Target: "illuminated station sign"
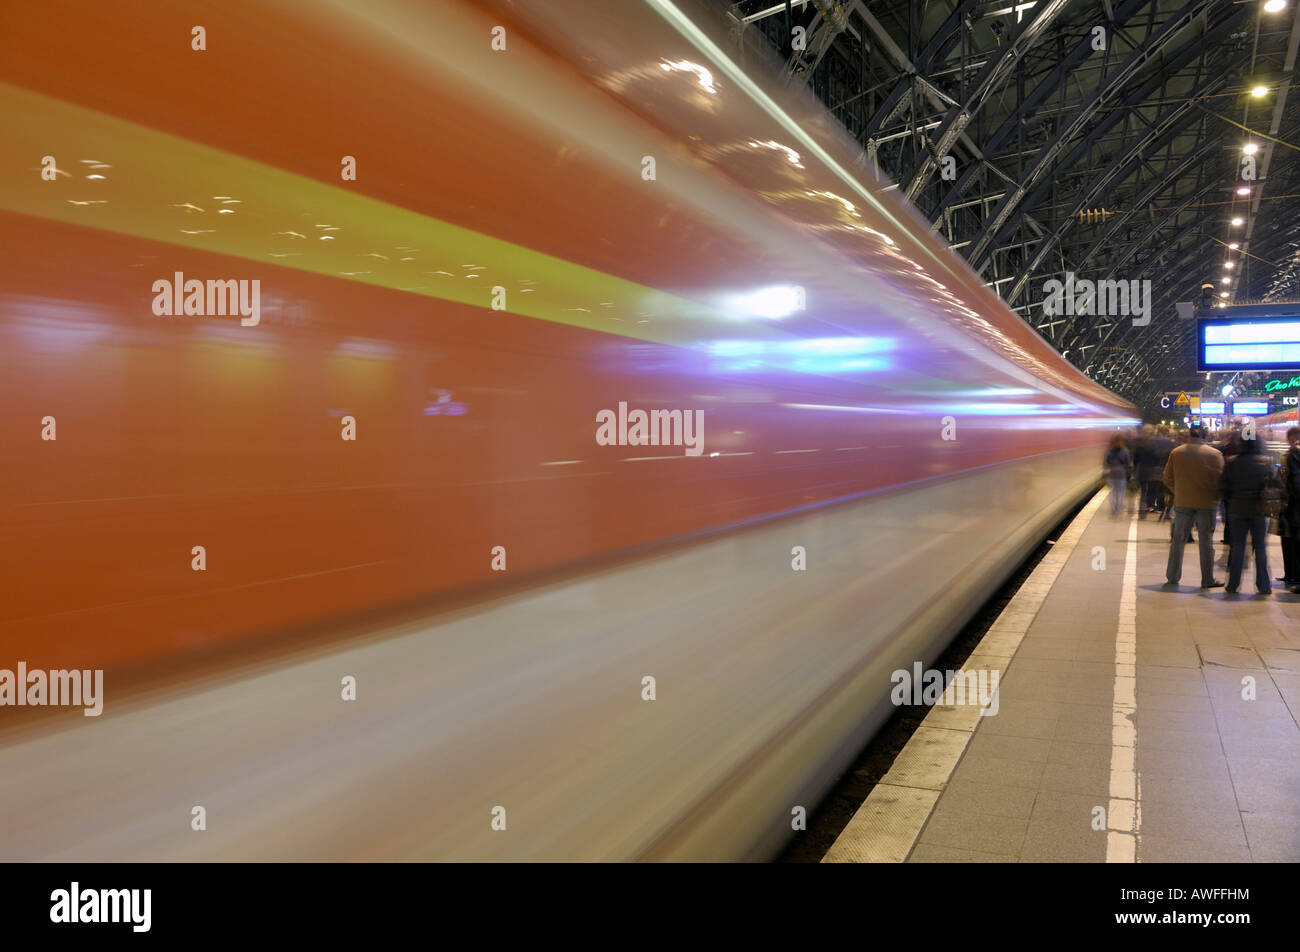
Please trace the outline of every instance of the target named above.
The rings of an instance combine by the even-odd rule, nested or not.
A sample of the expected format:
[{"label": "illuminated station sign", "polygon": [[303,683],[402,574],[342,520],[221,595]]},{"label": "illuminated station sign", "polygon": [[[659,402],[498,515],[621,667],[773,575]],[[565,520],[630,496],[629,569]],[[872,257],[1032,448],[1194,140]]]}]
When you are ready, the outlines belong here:
[{"label": "illuminated station sign", "polygon": [[1267,400],[1259,401],[1243,400],[1233,401],[1232,411],[1234,415],[1245,416],[1262,416],[1269,414],[1269,404]]},{"label": "illuminated station sign", "polygon": [[1266,392],[1273,392],[1291,389],[1300,388],[1300,376],[1292,376],[1288,378],[1276,378],[1268,380],[1263,387]]},{"label": "illuminated station sign", "polygon": [[[1198,319],[1198,368],[1203,371],[1300,371],[1300,314],[1294,306],[1260,305],[1234,309],[1242,316]],[[1277,389],[1285,389],[1295,379],[1280,376]]]}]

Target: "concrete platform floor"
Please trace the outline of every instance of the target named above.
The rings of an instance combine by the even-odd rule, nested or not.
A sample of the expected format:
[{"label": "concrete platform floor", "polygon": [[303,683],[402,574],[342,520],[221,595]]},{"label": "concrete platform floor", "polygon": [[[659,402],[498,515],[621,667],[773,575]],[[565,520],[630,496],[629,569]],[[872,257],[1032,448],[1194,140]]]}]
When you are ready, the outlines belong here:
[{"label": "concrete platform floor", "polygon": [[[1248,564],[1238,596],[1201,589],[1195,542],[1186,549],[1181,588],[1164,588],[1171,525],[1129,515],[1115,520],[1102,505],[1090,505],[1081,517],[1088,520],[1002,676],[997,715],[981,717],[908,857],[908,861],[1043,862],[1300,861],[1300,599],[1276,583],[1273,596],[1254,595],[1253,568]],[[1280,539],[1270,536],[1270,578],[1282,575]],[[1216,577],[1227,580],[1226,550],[1215,533]]]}]

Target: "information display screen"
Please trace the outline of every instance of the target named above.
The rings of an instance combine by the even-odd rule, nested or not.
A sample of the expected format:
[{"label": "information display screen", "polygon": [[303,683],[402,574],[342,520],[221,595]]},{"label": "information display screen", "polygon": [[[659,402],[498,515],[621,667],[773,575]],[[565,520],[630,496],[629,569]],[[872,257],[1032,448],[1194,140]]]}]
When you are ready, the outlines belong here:
[{"label": "information display screen", "polygon": [[1259,401],[1239,400],[1233,402],[1232,411],[1234,415],[1253,416],[1258,416],[1267,415],[1269,411],[1269,405],[1268,401]]},{"label": "information display screen", "polygon": [[1242,319],[1203,319],[1198,322],[1198,366],[1200,370],[1265,370],[1300,369],[1300,318],[1291,317]]}]

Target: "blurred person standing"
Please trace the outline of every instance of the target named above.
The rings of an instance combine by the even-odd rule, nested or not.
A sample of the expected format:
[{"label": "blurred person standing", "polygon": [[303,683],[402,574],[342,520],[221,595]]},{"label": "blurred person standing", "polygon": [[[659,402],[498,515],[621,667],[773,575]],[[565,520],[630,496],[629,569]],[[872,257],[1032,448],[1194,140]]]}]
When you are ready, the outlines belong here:
[{"label": "blurred person standing", "polygon": [[1218,486],[1231,526],[1228,536],[1231,540],[1228,581],[1225,591],[1229,594],[1237,594],[1244,566],[1246,542],[1249,533],[1255,563],[1256,589],[1259,594],[1272,594],[1267,562],[1267,524],[1269,516],[1275,513],[1280,487],[1274,465],[1268,455],[1262,452],[1262,437],[1237,440],[1237,453],[1223,467]]},{"label": "blurred person standing", "polygon": [[[1226,427],[1220,432],[1218,441],[1210,444],[1213,448],[1218,450],[1223,456],[1225,464],[1233,459],[1240,451],[1240,431],[1235,428]],[[1221,544],[1226,547],[1231,547],[1231,523],[1227,516],[1226,501],[1221,496],[1219,507],[1222,519],[1223,533]],[[1226,565],[1230,553],[1225,551],[1224,558],[1221,564]]]},{"label": "blurred person standing", "polygon": [[1286,433],[1288,448],[1283,457],[1281,466],[1283,493],[1283,507],[1279,519],[1281,526],[1284,572],[1283,580],[1293,593],[1300,594],[1300,427],[1290,427]]},{"label": "blurred person standing", "polygon": [[1142,488],[1142,497],[1140,503],[1140,517],[1148,513],[1161,512],[1164,508],[1163,470],[1169,455],[1175,445],[1168,435],[1168,427],[1161,426],[1155,429],[1154,434],[1147,437],[1142,446],[1142,455],[1137,461],[1139,478]]},{"label": "blurred person standing", "polygon": [[1110,491],[1110,505],[1112,518],[1118,518],[1123,514],[1125,506],[1125,496],[1132,460],[1123,435],[1117,432],[1113,435],[1103,460],[1103,469]]},{"label": "blurred person standing", "polygon": [[1173,495],[1174,521],[1167,567],[1167,585],[1177,585],[1181,581],[1183,554],[1192,524],[1196,525],[1202,588],[1215,588],[1225,584],[1213,577],[1214,562],[1213,535],[1218,498],[1218,481],[1224,467],[1224,455],[1204,442],[1204,429],[1198,425],[1190,428],[1188,442],[1170,451],[1162,476],[1164,485]]},{"label": "blurred person standing", "polygon": [[1148,497],[1148,479],[1153,460],[1150,443],[1154,435],[1154,427],[1144,424],[1140,429],[1132,448],[1134,472],[1138,490],[1137,510],[1139,519],[1144,519],[1150,508]]}]

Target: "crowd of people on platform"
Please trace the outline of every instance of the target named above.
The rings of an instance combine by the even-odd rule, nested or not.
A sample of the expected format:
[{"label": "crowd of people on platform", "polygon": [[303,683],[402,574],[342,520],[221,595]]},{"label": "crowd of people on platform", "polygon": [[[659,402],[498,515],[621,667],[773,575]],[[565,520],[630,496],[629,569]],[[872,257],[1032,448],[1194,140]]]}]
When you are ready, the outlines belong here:
[{"label": "crowd of people on platform", "polygon": [[[1184,550],[1195,528],[1203,590],[1224,587],[1227,594],[1238,594],[1249,544],[1255,567],[1255,586],[1259,594],[1271,594],[1273,586],[1268,567],[1268,534],[1280,534],[1284,568],[1280,580],[1292,593],[1300,594],[1300,426],[1288,430],[1286,450],[1275,454],[1250,423],[1243,428],[1222,431],[1213,443],[1200,425],[1176,432],[1167,427],[1144,426],[1140,431],[1114,434],[1103,458],[1103,470],[1110,489],[1110,509],[1113,519],[1126,515],[1126,495],[1131,487],[1135,490],[1139,519],[1153,515],[1171,520],[1171,541],[1166,571],[1167,585],[1176,587],[1181,581]],[[1214,532],[1219,513],[1223,512],[1224,545],[1228,546],[1227,582],[1214,578]]]}]

